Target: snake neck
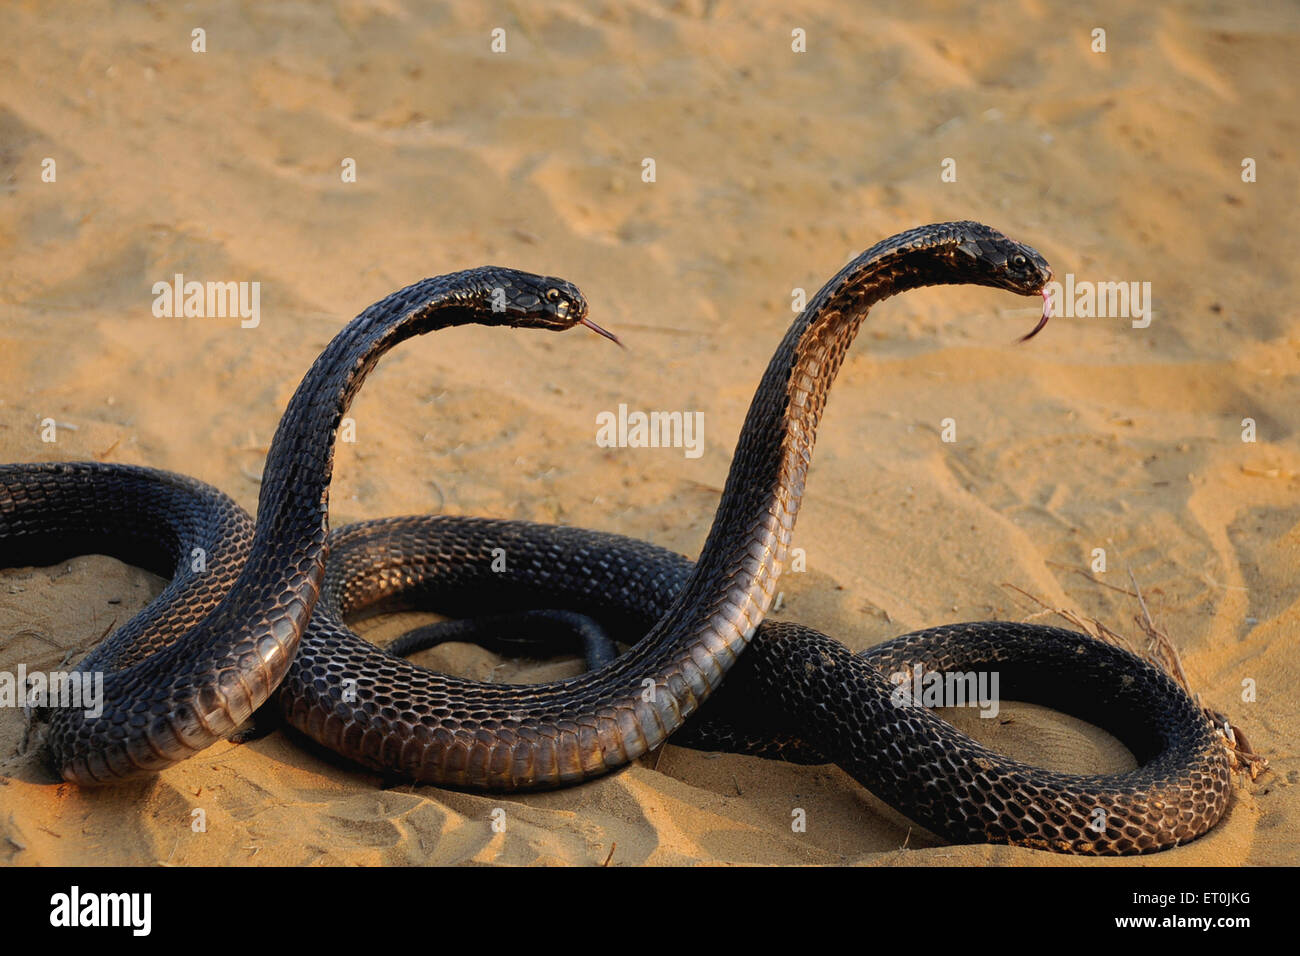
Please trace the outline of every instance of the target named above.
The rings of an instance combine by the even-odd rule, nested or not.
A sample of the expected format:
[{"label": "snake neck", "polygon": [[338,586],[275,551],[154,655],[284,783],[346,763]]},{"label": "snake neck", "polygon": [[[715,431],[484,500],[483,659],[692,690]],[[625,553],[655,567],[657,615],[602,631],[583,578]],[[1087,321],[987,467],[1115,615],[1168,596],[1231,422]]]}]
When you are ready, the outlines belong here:
[{"label": "snake neck", "polygon": [[[426,332],[481,321],[457,287],[464,273],[427,279],[401,290],[370,306],[335,336],[297,388],[280,420],[263,472],[253,549],[242,576],[250,582],[265,580],[268,574],[281,575],[294,558],[324,547],[328,532],[329,493],[338,429],[360,387],[382,356],[400,342]],[[315,565],[308,576],[312,594],[319,591],[321,569]]]},{"label": "snake neck", "polygon": [[[743,635],[746,642],[768,609],[789,550],[819,423],[832,385],[849,348],[871,307],[884,299],[915,287],[968,282],[950,251],[961,235],[956,223],[951,230],[924,229],[907,232],[880,242],[849,263],[819,291],[789,329],[763,375],[743,426],[721,502],[695,570],[679,601],[683,607],[701,599],[711,581],[728,578],[731,598],[751,624]],[[748,595],[749,607],[734,598],[739,592]],[[747,535],[737,536],[736,528],[747,528]]]}]

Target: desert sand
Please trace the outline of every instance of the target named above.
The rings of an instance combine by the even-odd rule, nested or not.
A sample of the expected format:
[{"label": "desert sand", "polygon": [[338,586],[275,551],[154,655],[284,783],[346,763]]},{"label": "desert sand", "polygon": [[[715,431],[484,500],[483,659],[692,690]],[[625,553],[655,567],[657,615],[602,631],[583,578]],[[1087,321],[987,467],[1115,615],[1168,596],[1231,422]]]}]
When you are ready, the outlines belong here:
[{"label": "desert sand", "polygon": [[[522,518],[618,531],[694,556],[704,540],[750,395],[792,315],[793,289],[811,294],[850,257],[885,236],[928,221],[979,219],[1039,248],[1062,278],[1150,285],[1147,317],[1059,315],[1029,344],[1011,344],[1035,322],[1040,303],[989,289],[931,287],[874,310],[830,397],[796,537],[808,570],[783,576],[780,618],[812,624],[858,650],[924,625],[991,618],[1063,623],[1023,593],[1140,639],[1130,572],[1204,702],[1227,714],[1272,766],[1256,781],[1239,777],[1228,817],[1200,841],[1146,858],[1099,862],[1010,847],[952,846],[912,826],[835,767],[803,767],[671,747],[609,778],[560,792],[507,798],[385,783],[278,732],[246,744],[222,743],[148,781],[95,792],[58,781],[18,709],[0,709],[0,861],[12,864],[832,864],[1227,865],[1300,863],[1300,649],[1300,330],[1294,97],[1300,14],[1288,4],[1022,2],[986,5],[684,2],[455,4],[343,0],[333,4],[5,4],[0,18],[0,461],[102,460],[153,466],[198,476],[255,510],[264,452],[291,391],[332,334],[366,305],[419,278],[490,262],[568,278],[585,290],[595,319],[624,337],[626,352],[581,329],[561,335],[468,327],[414,340],[384,359],[355,402],[356,442],[340,445],[332,494],[332,523],[431,512]],[[0,670],[53,667],[77,658],[161,590],[162,580],[100,555],[0,573]],[[965,718],[967,731],[1014,757],[1079,773],[1132,767],[1132,756],[1105,733],[1047,709],[1006,704],[1007,723]],[[598,447],[595,417],[619,407],[703,412],[703,451]],[[153,285],[186,280],[260,283],[260,319],[155,316]],[[579,662],[517,663],[456,645],[419,658],[425,665],[483,679],[540,680],[579,672]],[[358,628],[379,643],[432,616],[402,615]],[[807,832],[792,831],[792,809],[806,810]]]}]

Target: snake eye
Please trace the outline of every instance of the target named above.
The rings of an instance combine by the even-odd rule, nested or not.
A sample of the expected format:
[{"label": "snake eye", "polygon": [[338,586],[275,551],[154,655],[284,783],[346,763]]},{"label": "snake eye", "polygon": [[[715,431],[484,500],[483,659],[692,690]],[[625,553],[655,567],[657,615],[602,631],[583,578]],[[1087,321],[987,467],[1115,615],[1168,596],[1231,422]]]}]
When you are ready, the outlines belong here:
[{"label": "snake eye", "polygon": [[1015,267],[1023,267],[1027,265],[1027,259],[1022,255],[1016,254],[1011,261],[1011,265]]},{"label": "snake eye", "polygon": [[560,293],[558,289],[550,288],[545,293],[546,300],[552,303],[557,303],[560,299]]}]

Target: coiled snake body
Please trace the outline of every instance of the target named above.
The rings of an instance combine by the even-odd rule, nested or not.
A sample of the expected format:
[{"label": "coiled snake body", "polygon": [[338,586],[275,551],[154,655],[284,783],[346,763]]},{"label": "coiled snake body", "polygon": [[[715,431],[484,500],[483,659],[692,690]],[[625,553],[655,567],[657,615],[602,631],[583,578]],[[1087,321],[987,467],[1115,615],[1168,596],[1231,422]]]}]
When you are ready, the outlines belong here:
[{"label": "coiled snake body", "polygon": [[[812,300],[783,339],[754,396],[711,531],[695,564],[642,542],[595,532],[475,518],[397,518],[326,532],[335,430],[364,377],[387,348],[415,334],[468,322],[561,329],[586,321],[586,302],[570,284],[504,269],[474,270],[417,283],[368,308],[327,347],[290,401],[268,455],[255,527],[229,499],[191,479],[146,469],[88,463],[0,466],[0,566],[46,563],[86,550],[107,553],[173,578],[160,597],[77,666],[106,671],[103,715],[53,710],[48,743],[64,778],[91,785],[158,770],[230,733],[276,690],[289,723],[354,761],[423,782],[480,789],[523,790],[566,785],[608,773],[663,743],[722,685],[688,733],[695,743],[807,761],[832,759],[907,816],[950,839],[1004,842],[1082,853],[1143,852],[1190,840],[1213,826],[1228,805],[1228,764],[1212,728],[1191,699],[1159,670],[1109,645],[1060,629],[996,622],[954,625],[906,635],[857,658],[836,641],[798,625],[762,624],[787,552],[827,391],[868,308],[894,293],[926,285],[968,283],[1039,295],[1051,272],[1037,252],[977,223],[943,223],[885,239],[849,263]],[[487,684],[441,675],[384,654],[347,630],[342,617],[410,606],[455,613],[540,607],[580,610],[640,638],[627,654],[581,677],[539,685]],[[1117,733],[1143,765],[1129,773],[1090,777],[1046,772],[989,752],[919,705],[900,704],[887,674],[915,666],[939,671],[998,669],[1004,696],[1056,706]],[[493,565],[500,548],[508,557],[506,572]]]}]

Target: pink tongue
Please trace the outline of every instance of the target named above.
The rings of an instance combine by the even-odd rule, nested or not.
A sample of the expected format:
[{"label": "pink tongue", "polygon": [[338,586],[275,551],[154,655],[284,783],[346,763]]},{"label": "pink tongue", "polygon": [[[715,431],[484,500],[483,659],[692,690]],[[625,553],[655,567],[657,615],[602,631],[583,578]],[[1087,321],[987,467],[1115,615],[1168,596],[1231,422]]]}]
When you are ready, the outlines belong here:
[{"label": "pink tongue", "polygon": [[1030,332],[1019,339],[1018,342],[1023,342],[1035,336],[1046,324],[1052,316],[1051,299],[1048,289],[1044,288],[1042,294],[1044,301],[1044,305],[1042,315],[1039,322]]}]

